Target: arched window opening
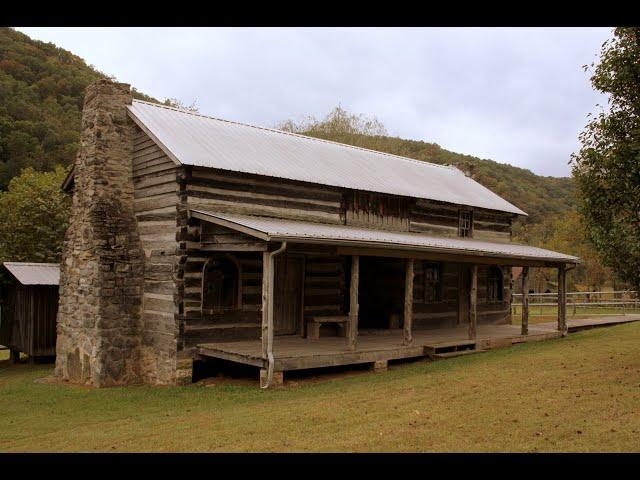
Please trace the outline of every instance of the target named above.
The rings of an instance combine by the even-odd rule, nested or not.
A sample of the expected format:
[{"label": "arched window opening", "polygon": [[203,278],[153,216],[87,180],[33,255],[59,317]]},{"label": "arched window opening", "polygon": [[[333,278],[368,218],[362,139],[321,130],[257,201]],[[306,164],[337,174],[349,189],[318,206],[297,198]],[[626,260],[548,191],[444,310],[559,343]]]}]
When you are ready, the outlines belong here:
[{"label": "arched window opening", "polygon": [[489,270],[487,281],[487,298],[489,302],[496,301],[503,301],[503,274],[502,270],[498,267],[492,265]]},{"label": "arched window opening", "polygon": [[203,311],[209,313],[232,310],[239,308],[239,285],[240,273],[238,264],[232,257],[220,255],[212,258],[205,264],[203,275],[202,296],[202,307]]}]

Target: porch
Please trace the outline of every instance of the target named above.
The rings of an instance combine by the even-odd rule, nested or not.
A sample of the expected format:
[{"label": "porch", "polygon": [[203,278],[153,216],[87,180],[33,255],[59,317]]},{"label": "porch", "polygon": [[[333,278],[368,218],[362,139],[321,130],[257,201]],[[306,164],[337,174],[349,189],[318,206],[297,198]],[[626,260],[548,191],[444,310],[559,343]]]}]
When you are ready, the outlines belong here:
[{"label": "porch", "polygon": [[[530,341],[537,341],[560,337],[562,335],[555,324],[541,324],[529,329],[529,335],[522,335],[520,326],[512,325],[478,325],[476,339],[468,339],[468,328],[464,326],[451,328],[414,330],[412,344],[406,346],[402,329],[379,331],[360,331],[356,348],[351,350],[347,338],[332,336],[311,340],[294,335],[278,337],[273,345],[274,371],[278,372],[354,364],[382,362],[420,357],[445,358],[473,352],[477,353],[492,348]],[[203,344],[199,345],[198,352],[200,356],[226,360],[262,368],[268,368],[268,361],[263,359],[261,340],[248,340],[231,342]]]},{"label": "porch", "polygon": [[[192,218],[214,226],[201,235],[200,252],[216,253],[205,265],[202,280],[202,314],[208,305],[224,305],[237,310],[245,290],[239,279],[241,269],[219,255],[233,258],[252,253],[251,261],[262,267],[262,272],[249,273],[257,284],[250,288],[260,294],[261,305],[252,314],[260,315],[259,338],[196,342],[195,358],[217,358],[260,368],[262,388],[281,382],[284,371],[354,364],[373,363],[376,368],[385,368],[388,361],[419,357],[444,358],[511,344],[559,337],[567,334],[565,300],[566,272],[578,259],[544,250],[508,243],[495,243],[465,238],[440,238],[417,233],[376,230],[340,225],[328,225],[268,218],[225,215],[202,211],[191,211]],[[557,324],[528,326],[526,313],[521,326],[510,325],[510,291],[503,271],[513,265],[525,265],[522,279],[525,293],[529,267],[557,267],[560,290]],[[320,335],[318,323],[333,323],[340,336]],[[231,312],[225,312],[222,318],[231,318]],[[199,305],[188,305],[192,313]],[[526,312],[526,294],[523,303]]]},{"label": "porch", "polygon": [[[360,331],[356,348],[351,350],[347,338],[331,336],[313,340],[294,335],[279,336],[273,344],[274,383],[281,383],[285,371],[370,363],[376,369],[386,369],[388,361],[423,357],[433,359],[441,359],[485,351],[494,348],[504,347],[520,343],[541,341],[560,337],[564,334],[559,331],[555,322],[531,325],[527,334],[523,336],[520,325],[478,325],[475,339],[468,339],[468,328],[464,326],[449,328],[413,330],[413,344],[406,346],[402,329],[369,331]],[[242,341],[209,343],[198,345],[198,354],[201,359],[214,358],[257,367],[265,370],[269,362],[263,358],[261,340]],[[574,320],[567,321],[568,332],[573,332],[584,329],[616,325],[640,320],[640,314],[599,318]]]}]

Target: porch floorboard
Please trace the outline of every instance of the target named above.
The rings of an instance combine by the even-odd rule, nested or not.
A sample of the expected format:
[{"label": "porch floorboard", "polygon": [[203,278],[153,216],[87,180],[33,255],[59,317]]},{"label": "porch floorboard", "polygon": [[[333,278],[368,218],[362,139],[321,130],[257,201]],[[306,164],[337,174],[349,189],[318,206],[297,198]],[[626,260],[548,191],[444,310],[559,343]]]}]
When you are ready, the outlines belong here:
[{"label": "porch floorboard", "polygon": [[[560,337],[556,322],[529,325],[529,335],[521,336],[521,325],[478,325],[476,340],[469,340],[467,326],[438,329],[417,329],[413,331],[414,339],[412,345],[404,346],[402,329],[375,332],[360,332],[356,350],[349,350],[346,337],[322,337],[316,340],[302,338],[296,335],[286,336],[277,336],[274,341],[275,371],[284,371],[364,363],[420,357],[437,356],[438,352],[457,350],[455,346],[460,346],[461,350],[482,351],[524,342],[537,341]],[[209,343],[198,345],[199,356],[223,359],[262,368],[266,367],[265,361],[261,358],[261,340],[247,340],[241,341]],[[586,328],[624,323],[640,320],[640,315],[623,316],[568,320],[568,327],[571,332]]]}]

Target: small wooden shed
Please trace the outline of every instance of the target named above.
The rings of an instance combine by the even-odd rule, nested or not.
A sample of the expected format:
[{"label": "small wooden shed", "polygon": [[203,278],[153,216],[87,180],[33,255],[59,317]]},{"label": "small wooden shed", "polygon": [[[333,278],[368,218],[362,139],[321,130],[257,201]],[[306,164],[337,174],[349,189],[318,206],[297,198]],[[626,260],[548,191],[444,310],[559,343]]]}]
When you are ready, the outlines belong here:
[{"label": "small wooden shed", "polygon": [[16,360],[21,351],[31,357],[55,356],[56,344],[56,319],[58,307],[58,290],[60,271],[59,264],[42,263],[3,262],[1,272],[2,281],[0,285],[0,345],[10,348],[12,360]]}]

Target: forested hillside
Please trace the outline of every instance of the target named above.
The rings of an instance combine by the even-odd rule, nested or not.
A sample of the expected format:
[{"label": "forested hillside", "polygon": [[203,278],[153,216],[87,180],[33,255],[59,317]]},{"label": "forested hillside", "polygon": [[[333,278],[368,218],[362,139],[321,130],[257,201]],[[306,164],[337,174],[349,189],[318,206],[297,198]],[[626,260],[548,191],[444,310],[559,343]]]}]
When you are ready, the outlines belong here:
[{"label": "forested hillside", "polygon": [[572,178],[562,178],[538,176],[528,170],[446,150],[436,144],[387,136],[372,136],[352,133],[342,134],[321,133],[311,130],[308,134],[330,140],[439,164],[452,164],[471,173],[474,179],[497,193],[529,214],[527,222],[539,223],[548,217],[553,217],[575,207],[574,186]]},{"label": "forested hillside", "polygon": [[[9,181],[25,167],[32,166],[37,170],[53,170],[56,164],[69,165],[74,158],[78,145],[81,112],[84,88],[90,83],[107,75],[86,64],[81,58],[50,43],[40,42],[10,28],[1,28],[0,33],[0,189],[5,189]],[[449,163],[472,169],[474,178],[529,213],[529,222],[538,223],[548,216],[555,216],[573,206],[573,184],[570,178],[540,177],[527,170],[445,150],[432,143],[384,136],[316,129],[307,133],[336,141],[442,164]],[[135,97],[153,101],[154,99],[135,91]]]},{"label": "forested hillside", "polygon": [[[79,57],[50,43],[40,42],[10,28],[0,28],[0,195],[7,190],[10,181],[28,166],[39,172],[53,172],[58,164],[66,168],[73,162],[78,146],[84,88],[95,80],[110,76],[95,69]],[[348,113],[338,107],[321,121],[313,119],[302,122],[287,121],[281,124],[281,128],[318,137],[440,164],[452,164],[470,172],[475,179],[528,213],[529,217],[519,222],[514,229],[516,239],[542,246],[549,246],[569,213],[575,210],[573,179],[538,176],[528,170],[446,150],[433,143],[391,137],[377,120]],[[584,244],[582,234],[573,234],[565,247],[566,253],[585,253],[579,250]],[[28,191],[19,185],[39,185],[30,173],[14,185],[14,192]],[[152,98],[133,89],[135,98],[158,102]],[[176,99],[165,99],[162,103],[175,106],[183,106]],[[6,256],[7,248],[0,244],[0,261]],[[58,176],[46,176],[43,181],[52,181]]]},{"label": "forested hillside", "polygon": [[[80,58],[52,44],[33,40],[26,35],[4,26],[0,31],[0,190],[5,190],[10,180],[24,168],[31,166],[40,171],[52,171],[56,164],[69,165],[73,159],[78,146],[81,113],[84,90],[89,83],[109,76],[89,66]],[[135,96],[142,99],[154,100],[136,91]]]}]

